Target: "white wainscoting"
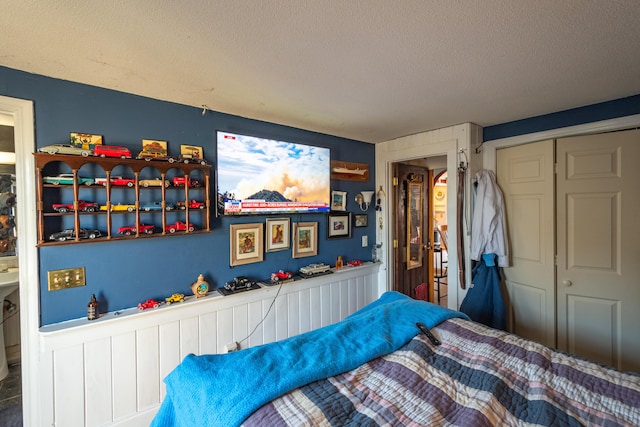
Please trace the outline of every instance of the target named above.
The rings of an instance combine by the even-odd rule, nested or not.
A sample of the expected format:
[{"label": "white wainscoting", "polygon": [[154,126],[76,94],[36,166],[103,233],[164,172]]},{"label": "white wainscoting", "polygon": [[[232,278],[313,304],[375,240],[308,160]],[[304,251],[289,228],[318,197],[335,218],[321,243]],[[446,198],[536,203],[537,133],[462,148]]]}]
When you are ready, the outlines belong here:
[{"label": "white wainscoting", "polygon": [[143,312],[131,308],[117,315],[110,313],[93,322],[82,319],[42,328],[40,334],[39,383],[41,425],[62,426],[148,426],[156,412],[165,394],[163,379],[188,353],[201,354],[223,353],[225,344],[244,339],[257,326],[254,334],[240,345],[245,348],[282,339],[337,322],[379,297],[378,264],[370,264],[323,276],[284,284],[274,302],[278,285],[224,297],[215,292],[207,297]]}]

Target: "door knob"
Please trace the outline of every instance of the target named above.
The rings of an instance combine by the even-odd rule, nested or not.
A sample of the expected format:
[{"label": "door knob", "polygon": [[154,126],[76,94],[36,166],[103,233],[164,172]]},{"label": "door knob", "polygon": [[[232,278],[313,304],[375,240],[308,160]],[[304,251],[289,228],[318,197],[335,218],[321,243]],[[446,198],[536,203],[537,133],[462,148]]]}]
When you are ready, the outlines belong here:
[{"label": "door knob", "polygon": [[564,286],[568,287],[572,286],[572,281],[570,280],[566,280],[566,279],[561,282]]}]

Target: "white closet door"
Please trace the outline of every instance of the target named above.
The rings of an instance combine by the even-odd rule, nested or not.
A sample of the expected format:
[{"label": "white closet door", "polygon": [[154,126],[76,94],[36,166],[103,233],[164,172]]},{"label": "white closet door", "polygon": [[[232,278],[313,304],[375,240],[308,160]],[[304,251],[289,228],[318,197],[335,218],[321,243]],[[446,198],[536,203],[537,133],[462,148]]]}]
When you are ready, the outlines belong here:
[{"label": "white closet door", "polygon": [[557,316],[558,348],[624,370],[640,371],[640,130],[626,131],[558,139],[557,144]]},{"label": "white closet door", "polygon": [[508,301],[510,330],[518,335],[555,348],[555,287],[554,264],[555,245],[554,232],[554,148],[553,139],[536,143],[497,150],[497,181],[504,194],[508,228],[512,266],[504,269],[509,296]]}]

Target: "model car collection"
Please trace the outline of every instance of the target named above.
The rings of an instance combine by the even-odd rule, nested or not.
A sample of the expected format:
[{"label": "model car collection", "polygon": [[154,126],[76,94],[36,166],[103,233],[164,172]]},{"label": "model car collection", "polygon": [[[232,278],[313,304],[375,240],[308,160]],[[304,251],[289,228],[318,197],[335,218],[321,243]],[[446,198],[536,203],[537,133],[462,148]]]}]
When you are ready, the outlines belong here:
[{"label": "model car collection", "polygon": [[320,263],[315,263],[307,266],[303,267],[300,268],[300,273],[307,275],[307,276],[320,274],[330,270],[330,266],[326,264]]},{"label": "model car collection", "polygon": [[[111,204],[110,209],[111,212],[116,212],[120,211],[120,212],[124,211],[131,212],[135,211],[136,207],[134,204]],[[109,209],[107,205],[101,205],[100,207],[100,211],[106,211]]]},{"label": "model car collection", "polygon": [[170,296],[171,297],[165,298],[165,301],[168,306],[169,305],[172,303],[176,302],[180,302],[181,303],[185,301],[185,295],[180,293],[175,293]]},{"label": "model car collection", "polygon": [[[118,186],[122,186],[133,187],[135,184],[135,179],[131,178],[125,178],[121,176],[111,176],[110,179],[111,185]],[[95,178],[95,184],[100,185],[107,186],[107,177],[102,178]]]},{"label": "model car collection", "polygon": [[73,145],[67,144],[53,144],[51,145],[45,146],[38,149],[39,152],[50,154],[57,154],[80,155],[86,157],[94,154],[93,150],[80,148]]},{"label": "model car collection", "polygon": [[[49,240],[55,241],[59,241],[74,240],[76,236],[74,229],[66,229],[61,231],[54,233],[50,235]],[[78,235],[80,239],[94,239],[102,236],[103,232],[99,230],[95,229],[86,229],[80,228]]]},{"label": "model car collection", "polygon": [[[98,203],[81,200],[78,200],[78,211],[83,212],[95,212],[99,210],[99,206]],[[66,213],[74,210],[74,203],[67,204],[63,203],[56,203],[52,205],[53,210],[60,213]]]},{"label": "model car collection", "polygon": [[[152,178],[150,179],[143,179],[139,181],[139,185],[146,188],[147,187],[162,187],[163,183],[161,178]],[[170,183],[170,181],[166,180],[164,184],[165,187],[169,187]]]},{"label": "model car collection", "polygon": [[137,230],[139,230],[140,234],[153,234],[155,230],[155,226],[146,224],[140,223],[137,228],[135,225],[129,226],[123,226],[118,229],[118,233],[129,236],[129,235],[136,234]]},{"label": "model car collection", "polygon": [[271,281],[274,282],[291,279],[292,277],[292,273],[287,271],[282,270],[278,270],[280,271],[271,274]]},{"label": "model car collection", "polygon": [[[176,187],[184,187],[186,182],[185,177],[181,176],[177,176],[172,178],[172,185]],[[188,178],[188,186],[191,187],[197,187],[200,185],[199,181]]]},{"label": "model car collection", "polygon": [[187,204],[183,201],[181,201],[177,202],[176,206],[178,209],[185,210],[186,208],[191,209],[204,209],[205,207],[205,203],[200,201],[192,200],[190,200]]},{"label": "model car collection", "polygon": [[[144,203],[140,205],[140,210],[143,211],[149,212],[150,211],[163,211],[162,202],[150,202],[148,203]],[[174,205],[170,203],[165,203],[165,208],[163,208],[167,211],[170,211],[175,209]]]},{"label": "model car collection", "polygon": [[159,302],[154,300],[155,299],[147,299],[147,300],[138,304],[138,310],[143,310],[151,308],[157,308],[161,305],[160,304]]},{"label": "model car collection", "polygon": [[131,158],[131,154],[128,148],[123,146],[109,145],[101,145],[95,145],[94,150],[94,156],[105,157],[113,157],[125,159],[127,158]]},{"label": "model car collection", "polygon": [[176,222],[172,224],[168,224],[165,228],[166,232],[172,233],[172,234],[176,232],[177,231],[187,231],[191,232],[195,231],[195,227],[191,224],[187,224],[183,222],[179,221],[176,221]]},{"label": "model car collection", "polygon": [[244,289],[248,289],[252,288],[255,283],[246,277],[237,277],[225,283],[224,288],[229,291],[234,291]]},{"label": "model car collection", "polygon": [[[61,185],[73,185],[74,181],[74,175],[69,173],[65,173],[54,176],[43,176],[43,183],[48,184]],[[91,178],[87,178],[78,176],[77,179],[78,184],[83,184],[89,186],[93,185],[95,179]]]}]

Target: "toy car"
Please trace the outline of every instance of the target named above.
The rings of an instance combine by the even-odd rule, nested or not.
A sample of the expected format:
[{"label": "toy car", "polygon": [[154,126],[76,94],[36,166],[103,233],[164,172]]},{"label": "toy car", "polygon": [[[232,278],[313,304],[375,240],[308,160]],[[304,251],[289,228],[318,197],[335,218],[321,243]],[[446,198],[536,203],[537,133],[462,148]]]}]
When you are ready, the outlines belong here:
[{"label": "toy car", "polygon": [[[160,187],[164,184],[162,184],[162,179],[160,178],[154,178],[150,179],[144,179],[139,181],[139,185],[143,187]],[[169,187],[170,183],[170,181],[166,180],[165,183],[165,187]]]},{"label": "toy car", "polygon": [[158,308],[160,304],[160,303],[152,299],[149,299],[145,301],[138,304],[138,310],[143,310],[151,308]]},{"label": "toy car", "polygon": [[271,274],[271,280],[272,282],[276,282],[280,280],[284,280],[291,279],[292,277],[292,273],[290,272],[286,272],[283,270],[278,270],[280,271]]},{"label": "toy car", "polygon": [[[185,177],[183,176],[177,176],[172,179],[172,185],[176,187],[184,187],[185,183]],[[195,180],[189,178],[188,183],[189,187],[196,187],[200,185],[199,181]]]},{"label": "toy car", "polygon": [[[137,228],[141,234],[153,234],[155,230],[155,225],[148,225],[140,223]],[[128,236],[136,233],[136,225],[130,226],[124,226],[119,228],[118,231],[119,234],[127,235]]]},{"label": "toy car", "polygon": [[[85,201],[83,200],[78,200],[78,211],[83,212],[95,212],[99,210],[99,206],[98,203]],[[74,210],[74,204],[57,203],[52,205],[53,210],[60,213],[65,213]]]},{"label": "toy car", "polygon": [[[136,208],[134,204],[112,204],[111,207],[110,211],[124,211],[131,212],[135,211]],[[107,206],[105,205],[101,205],[100,207],[100,211],[107,211]]]},{"label": "toy car", "polygon": [[195,227],[191,224],[187,224],[183,222],[179,221],[176,221],[176,222],[172,224],[168,224],[165,228],[166,231],[170,233],[174,233],[177,231],[185,231],[188,229],[189,233],[195,231]]},{"label": "toy car", "polygon": [[[145,203],[140,206],[140,210],[143,211],[149,212],[150,211],[160,211],[163,209],[162,206],[162,202],[148,202],[150,203]],[[170,203],[165,203],[165,210],[168,211],[175,209],[175,206]]]},{"label": "toy car", "polygon": [[[61,185],[59,184],[68,185],[72,185],[74,182],[74,178],[73,174],[68,173],[64,173],[56,176],[47,176],[43,177],[43,183],[47,184]],[[89,186],[94,183],[94,179],[77,176],[77,183],[82,184]]]},{"label": "toy car", "polygon": [[50,154],[61,154],[80,155],[84,157],[88,157],[89,155],[93,155],[93,150],[80,148],[73,145],[67,144],[54,144],[39,148],[38,151]]},{"label": "toy car", "polygon": [[[56,232],[50,235],[49,240],[60,241],[72,240],[75,239],[75,229],[66,229],[59,232]],[[102,236],[103,234],[100,230],[88,229],[82,229],[82,227],[79,231],[79,239],[94,239]]]},{"label": "toy car", "polygon": [[177,202],[177,208],[183,210],[187,209],[185,208],[192,209],[204,209],[205,207],[205,203],[203,202],[198,201],[194,200],[189,200],[188,204],[183,201],[181,201]]},{"label": "toy car", "polygon": [[237,277],[225,283],[224,287],[226,290],[233,291],[243,289],[247,289],[252,288],[255,283],[246,277]]},{"label": "toy car", "polygon": [[169,305],[174,302],[183,302],[185,301],[185,297],[184,294],[178,293],[174,293],[169,297],[165,299],[166,304]]},{"label": "toy car", "polygon": [[149,150],[143,150],[138,154],[137,159],[143,159],[147,161],[156,160],[167,161],[170,163],[174,163],[175,159],[167,155],[165,150],[165,152],[161,151]]},{"label": "toy car", "polygon": [[122,146],[110,145],[105,145],[99,144],[101,145],[95,145],[94,150],[94,155],[102,157],[118,157],[123,159],[127,158],[131,158],[131,154],[128,148]]},{"label": "toy car", "polygon": [[359,260],[352,260],[347,263],[347,266],[354,267],[355,267],[359,266],[363,264],[363,262]]},{"label": "toy car", "polygon": [[200,164],[205,165],[207,164],[206,160],[202,158],[187,154],[182,154],[184,155],[179,156],[178,161],[179,162],[187,164],[192,163]]},{"label": "toy car", "polygon": [[[121,176],[110,176],[111,185],[133,187],[135,184],[135,179],[131,178],[125,178]],[[107,181],[106,177],[102,178],[95,178],[95,184],[106,186],[107,185]]]},{"label": "toy car", "polygon": [[320,263],[315,263],[309,265],[305,267],[300,268],[300,272],[303,274],[308,275],[313,275],[322,273],[330,270],[330,266],[326,264]]}]

